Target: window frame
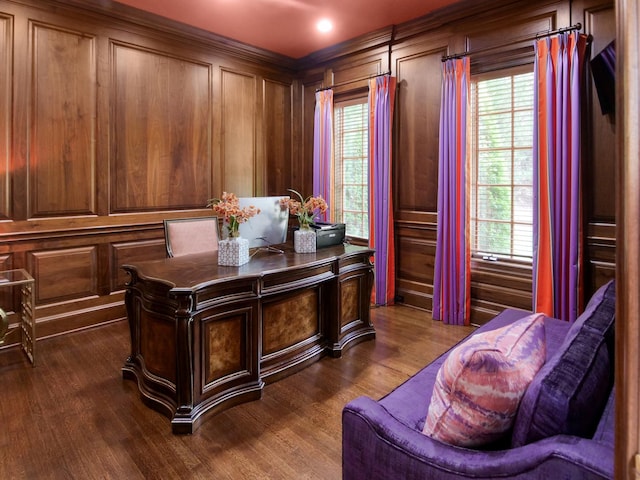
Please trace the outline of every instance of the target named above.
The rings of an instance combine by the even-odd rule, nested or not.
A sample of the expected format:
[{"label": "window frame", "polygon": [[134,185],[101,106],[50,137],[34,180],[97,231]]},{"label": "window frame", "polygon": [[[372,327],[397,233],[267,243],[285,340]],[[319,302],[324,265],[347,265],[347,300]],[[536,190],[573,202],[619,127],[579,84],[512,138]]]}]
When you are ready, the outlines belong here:
[{"label": "window frame", "polygon": [[[365,171],[367,198],[366,203],[367,225],[369,225],[370,219],[370,210],[369,206],[370,202],[371,188],[369,176],[369,149],[370,145],[369,138],[368,89],[359,89],[334,97],[334,154],[333,171],[336,186],[340,185],[339,190],[336,188],[336,205],[331,206],[334,218],[340,218],[339,221],[344,222],[344,211],[342,199],[337,200],[337,196],[343,192],[342,181],[338,182],[338,154],[336,146],[338,139],[337,129],[336,110],[340,107],[356,105],[364,105],[367,110],[367,124],[365,128],[367,139],[365,147]],[[368,231],[366,237],[360,237],[347,234],[347,238],[349,242],[357,245],[369,245]],[[342,162],[340,166],[342,169]]]},{"label": "window frame", "polygon": [[[469,202],[470,210],[469,229],[478,224],[470,219],[476,218],[473,200],[477,183],[478,149],[477,144],[479,124],[476,120],[475,105],[475,86],[476,82],[508,77],[512,77],[526,73],[533,73],[533,62],[521,65],[513,66],[475,73],[471,74],[470,111],[469,124],[472,134],[467,147],[471,149],[470,162],[470,197]],[[472,264],[488,266],[497,262],[506,265],[511,265],[515,268],[531,268],[533,259],[533,240],[531,258],[511,254],[483,253],[475,249],[473,234],[470,230],[470,247]],[[513,205],[514,184],[512,174],[511,185],[511,204]],[[512,163],[514,147],[512,142],[510,149],[512,153]],[[512,213],[509,223],[514,224]],[[514,130],[510,132],[513,139]],[[513,244],[513,233],[510,237]],[[535,113],[535,104],[532,109]],[[533,226],[533,214],[532,216],[532,228]],[[513,247],[509,248],[513,253]],[[533,176],[532,178],[532,189],[533,187]],[[477,210],[477,201],[475,206]]]}]

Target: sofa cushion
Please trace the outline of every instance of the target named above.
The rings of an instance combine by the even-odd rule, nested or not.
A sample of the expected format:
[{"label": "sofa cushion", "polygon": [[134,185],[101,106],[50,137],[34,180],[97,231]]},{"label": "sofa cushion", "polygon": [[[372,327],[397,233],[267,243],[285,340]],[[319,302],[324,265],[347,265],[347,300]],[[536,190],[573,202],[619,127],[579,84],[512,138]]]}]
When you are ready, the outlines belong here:
[{"label": "sofa cushion", "polygon": [[596,428],[610,393],[613,381],[613,333],[615,314],[615,284],[611,282],[599,290],[590,301],[586,310],[571,327],[564,342],[553,357],[541,368],[524,395],[517,413],[512,438],[512,447],[521,446],[545,438],[559,434],[565,434],[591,438]]},{"label": "sofa cushion", "polygon": [[543,314],[533,314],[504,327],[473,336],[452,350],[438,372],[424,426],[423,433],[446,443],[461,446],[477,446],[487,444],[500,438],[511,428],[521,397],[529,384],[543,364],[546,356]]}]

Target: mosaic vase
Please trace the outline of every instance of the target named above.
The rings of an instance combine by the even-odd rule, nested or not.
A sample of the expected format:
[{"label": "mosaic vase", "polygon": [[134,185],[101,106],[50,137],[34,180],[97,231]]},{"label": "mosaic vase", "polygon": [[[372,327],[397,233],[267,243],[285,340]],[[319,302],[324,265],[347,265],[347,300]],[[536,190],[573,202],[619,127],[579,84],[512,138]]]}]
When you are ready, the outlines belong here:
[{"label": "mosaic vase", "polygon": [[249,253],[249,240],[241,237],[232,237],[219,241],[218,260],[218,264],[225,266],[239,266],[248,262],[250,258]]}]

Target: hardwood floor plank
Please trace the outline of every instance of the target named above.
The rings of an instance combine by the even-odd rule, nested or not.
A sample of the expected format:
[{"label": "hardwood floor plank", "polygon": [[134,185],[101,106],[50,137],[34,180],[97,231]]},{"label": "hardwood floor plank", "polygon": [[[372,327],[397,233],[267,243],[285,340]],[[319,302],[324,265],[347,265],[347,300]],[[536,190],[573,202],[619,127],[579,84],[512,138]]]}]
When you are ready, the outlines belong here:
[{"label": "hardwood floor plank", "polygon": [[0,350],[0,380],[2,387],[0,406],[0,478],[5,479],[187,479],[341,479],[341,411],[346,403],[362,394],[379,399],[471,332],[474,328],[447,326],[432,320],[428,313],[402,306],[373,308],[372,317],[377,333],[377,340],[361,343],[347,350],[341,358],[326,358],[293,375],[265,387],[262,399],[237,406],[207,419],[193,435],[179,436],[172,434],[169,419],[142,404],[136,384],[122,379],[121,368],[130,350],[128,325],[122,322],[38,342],[38,366],[33,368],[17,348]]}]

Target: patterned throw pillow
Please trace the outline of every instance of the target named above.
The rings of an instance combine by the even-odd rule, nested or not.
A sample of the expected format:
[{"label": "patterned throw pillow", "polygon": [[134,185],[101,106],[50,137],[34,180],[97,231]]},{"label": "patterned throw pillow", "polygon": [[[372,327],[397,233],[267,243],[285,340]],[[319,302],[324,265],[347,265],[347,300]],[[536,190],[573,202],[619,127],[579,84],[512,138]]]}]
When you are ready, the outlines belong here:
[{"label": "patterned throw pillow", "polygon": [[504,327],[472,336],[452,351],[438,372],[424,428],[423,433],[448,444],[470,447],[484,445],[499,439],[510,430],[521,399],[529,384],[545,361],[546,352],[544,322],[544,314],[533,314]]}]

